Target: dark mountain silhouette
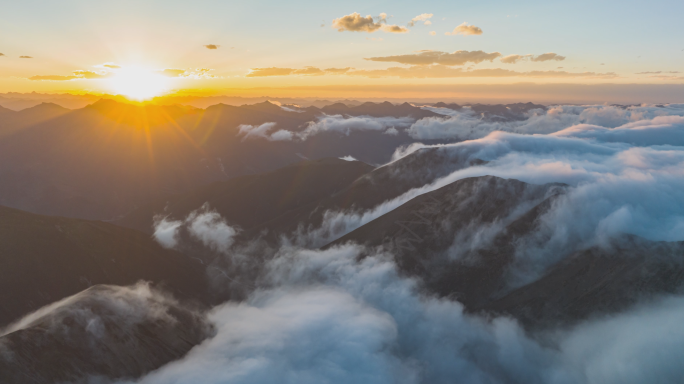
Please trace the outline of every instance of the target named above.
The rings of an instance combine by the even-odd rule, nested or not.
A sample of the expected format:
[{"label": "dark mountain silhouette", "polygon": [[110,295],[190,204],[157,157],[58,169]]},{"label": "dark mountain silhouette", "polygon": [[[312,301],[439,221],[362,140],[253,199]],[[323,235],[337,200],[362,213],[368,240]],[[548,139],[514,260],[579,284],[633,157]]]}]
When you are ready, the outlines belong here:
[{"label": "dark mountain silhouette", "polygon": [[[302,113],[286,111],[271,103],[237,107],[225,105],[215,105],[204,110],[179,106],[132,105],[109,100],[101,100],[87,107],[68,112],[45,105],[34,107],[41,111],[52,111],[50,117],[29,125],[0,140],[0,204],[38,213],[90,219],[116,219],[150,198],[188,191],[199,186],[237,176],[273,170],[302,159],[352,155],[360,160],[373,164],[386,162],[396,147],[413,142],[405,133],[393,136],[374,131],[362,131],[349,135],[336,132],[324,132],[310,137],[306,140],[272,142],[262,138],[246,139],[239,132],[239,126],[275,123],[275,128],[302,132],[315,117],[315,107]],[[406,116],[420,109],[405,105],[386,107],[392,109],[407,108]],[[364,109],[374,108],[366,103]]]},{"label": "dark mountain silhouette", "polygon": [[9,135],[22,129],[43,122],[45,122],[70,112],[70,110],[53,103],[43,103],[17,112],[15,111],[0,107],[0,138]]}]

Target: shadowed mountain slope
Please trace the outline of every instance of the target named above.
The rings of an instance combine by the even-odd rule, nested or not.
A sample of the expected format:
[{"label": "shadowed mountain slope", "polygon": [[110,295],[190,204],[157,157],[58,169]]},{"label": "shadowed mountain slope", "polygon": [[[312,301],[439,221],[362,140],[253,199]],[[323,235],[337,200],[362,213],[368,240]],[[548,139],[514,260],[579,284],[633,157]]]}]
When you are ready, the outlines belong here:
[{"label": "shadowed mountain slope", "polygon": [[166,215],[171,219],[182,219],[194,210],[198,209],[206,203],[232,225],[236,225],[244,229],[249,229],[296,209],[334,194],[345,188],[355,180],[373,169],[370,165],[357,161],[347,161],[335,158],[329,158],[313,161],[303,161],[267,173],[238,177],[227,181],[214,183],[208,186],[199,188],[184,194],[158,199],[142,206],[114,223],[151,233],[153,225],[153,217],[158,214]]},{"label": "shadowed mountain slope", "polygon": [[180,297],[207,300],[207,294],[202,266],[178,252],[163,249],[148,235],[129,229],[101,222],[38,215],[0,206],[0,304],[0,325],[4,325],[38,308],[76,293],[96,284],[129,285],[141,280],[147,280],[165,286]]},{"label": "shadowed mountain slope", "polygon": [[183,356],[193,347],[212,335],[212,327],[200,312],[139,284],[133,287],[122,287],[98,285],[38,311],[0,337],[0,381],[7,384],[72,382],[83,383],[101,379],[134,379]]}]

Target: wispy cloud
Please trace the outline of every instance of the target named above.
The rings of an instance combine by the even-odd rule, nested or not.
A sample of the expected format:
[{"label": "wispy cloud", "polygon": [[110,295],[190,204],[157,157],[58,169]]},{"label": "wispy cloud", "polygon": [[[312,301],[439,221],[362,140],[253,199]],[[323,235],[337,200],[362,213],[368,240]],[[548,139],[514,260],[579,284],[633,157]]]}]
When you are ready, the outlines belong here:
[{"label": "wispy cloud", "polygon": [[272,67],[266,68],[252,68],[246,77],[258,77],[281,76],[296,75],[313,76],[329,74],[334,75],[344,74],[351,70],[351,67],[341,68],[333,68],[321,69],[317,67],[309,66],[300,69]]},{"label": "wispy cloud", "polygon": [[219,48],[220,46],[221,45],[211,44],[207,44],[209,45],[204,45],[204,47],[211,50],[215,50]]},{"label": "wispy cloud", "polygon": [[31,59],[34,57],[30,56],[21,56],[18,58],[27,59]]},{"label": "wispy cloud", "polygon": [[564,57],[552,52],[550,52],[535,56],[530,54],[522,55],[514,54],[506,56],[501,58],[500,62],[507,64],[514,64],[520,61],[527,61],[527,60],[535,62],[556,61],[562,61],[566,59],[565,55]]},{"label": "wispy cloud", "polygon": [[408,24],[409,27],[413,27],[416,23],[420,22],[424,22],[424,25],[430,25],[432,24],[430,20],[428,20],[434,16],[434,15],[430,13],[424,13],[422,14],[417,16],[412,19]]},{"label": "wispy cloud", "polygon": [[451,32],[446,32],[445,35],[480,35],[483,33],[482,29],[476,26],[472,25],[468,25],[466,21],[458,26]]},{"label": "wispy cloud", "polygon": [[469,62],[474,63],[479,63],[485,61],[492,61],[503,54],[496,52],[489,53],[482,51],[468,51],[462,50],[451,53],[436,51],[426,50],[413,54],[377,57],[365,58],[365,60],[380,62],[394,62],[402,64],[419,65],[423,65],[438,64],[451,66],[456,65],[463,65]]}]

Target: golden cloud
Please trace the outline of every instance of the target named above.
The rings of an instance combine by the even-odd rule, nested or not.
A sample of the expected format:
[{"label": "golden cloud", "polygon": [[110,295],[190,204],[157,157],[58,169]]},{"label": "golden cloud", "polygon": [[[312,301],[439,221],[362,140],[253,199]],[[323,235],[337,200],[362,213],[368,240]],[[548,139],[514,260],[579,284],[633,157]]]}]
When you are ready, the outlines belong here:
[{"label": "golden cloud", "polygon": [[34,57],[28,56],[21,56],[18,58],[27,59],[31,59]]},{"label": "golden cloud", "polygon": [[355,12],[333,20],[332,27],[337,29],[340,32],[346,31],[357,32],[363,32],[372,33],[381,30],[390,33],[407,33],[409,30],[405,27],[394,25],[387,25],[386,22],[387,15],[383,13],[378,16],[377,21],[370,15],[362,17],[359,13]]},{"label": "golden cloud", "polygon": [[458,26],[451,32],[446,32],[445,35],[456,35],[460,34],[465,35],[480,35],[483,33],[482,29],[476,26],[472,25],[468,25],[466,21]]},{"label": "golden cloud", "polygon": [[204,45],[204,47],[211,50],[215,50],[219,48],[220,46],[221,45],[209,44],[208,45]]},{"label": "golden cloud", "polygon": [[272,67],[268,68],[253,68],[249,70],[252,71],[245,76],[248,77],[260,77],[277,76],[300,75],[311,76],[331,74],[332,75],[341,75],[346,73],[353,69],[352,67],[342,68],[328,68],[323,70],[319,68],[311,66],[308,66],[301,69],[285,68]]}]

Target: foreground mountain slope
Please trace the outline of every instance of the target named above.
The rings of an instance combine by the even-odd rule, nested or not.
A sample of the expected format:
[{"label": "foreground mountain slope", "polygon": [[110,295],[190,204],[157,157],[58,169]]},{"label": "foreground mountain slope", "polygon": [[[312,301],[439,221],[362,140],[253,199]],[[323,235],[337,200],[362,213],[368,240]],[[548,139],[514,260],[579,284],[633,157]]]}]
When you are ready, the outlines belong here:
[{"label": "foreground mountain slope", "polygon": [[163,249],[147,235],[133,230],[101,222],[38,215],[0,206],[0,299],[0,325],[5,325],[32,311],[97,284],[129,285],[143,279],[165,286],[180,297],[206,299],[206,289],[202,267],[178,252]]},{"label": "foreground mountain slope", "polygon": [[101,379],[134,379],[171,361],[178,359],[206,338],[212,335],[212,327],[201,312],[152,290],[147,285],[139,285],[131,287],[121,287],[101,285],[91,287],[73,296],[42,309],[0,336],[0,381],[7,384],[73,382],[83,383]]}]

